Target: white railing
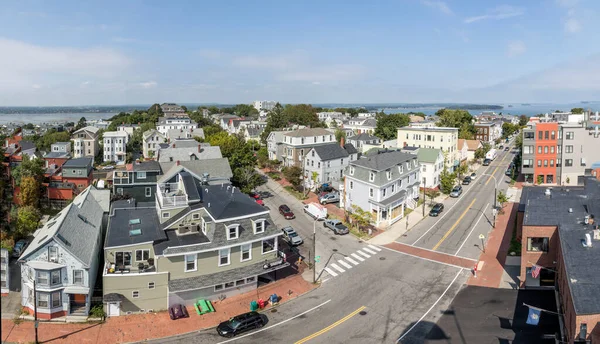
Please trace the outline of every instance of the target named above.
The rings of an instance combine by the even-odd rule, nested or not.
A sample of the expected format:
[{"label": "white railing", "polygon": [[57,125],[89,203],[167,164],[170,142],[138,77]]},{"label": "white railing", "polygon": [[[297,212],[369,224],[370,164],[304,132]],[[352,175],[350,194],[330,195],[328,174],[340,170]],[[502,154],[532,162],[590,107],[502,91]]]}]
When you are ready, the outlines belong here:
[{"label": "white railing", "polygon": [[159,184],[158,189],[157,196],[160,203],[161,207],[171,207],[184,206],[188,204],[188,198],[186,194],[178,188],[178,183],[166,183],[164,184]]}]

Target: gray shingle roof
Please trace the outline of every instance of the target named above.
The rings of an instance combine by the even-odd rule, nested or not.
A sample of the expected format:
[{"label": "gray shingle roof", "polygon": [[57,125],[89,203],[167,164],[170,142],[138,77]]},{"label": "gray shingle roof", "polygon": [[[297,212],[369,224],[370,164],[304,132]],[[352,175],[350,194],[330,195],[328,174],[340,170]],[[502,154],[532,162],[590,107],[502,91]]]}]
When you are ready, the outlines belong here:
[{"label": "gray shingle roof", "polygon": [[[159,150],[159,155],[158,162],[164,162],[189,161],[200,159],[213,159],[222,158],[220,147],[216,146],[215,147],[209,146],[201,146],[197,143],[192,147],[180,147],[177,144],[176,148],[173,148],[172,145],[168,148]],[[180,142],[177,140],[176,144]]]},{"label": "gray shingle roof", "polygon": [[20,147],[21,145],[21,150],[24,151],[30,150],[31,149],[35,149],[36,147],[34,143],[30,141],[23,140],[19,142]]},{"label": "gray shingle roof", "polygon": [[349,164],[367,168],[372,170],[379,171],[385,170],[393,167],[399,164],[407,161],[411,161],[417,157],[411,154],[405,153],[398,151],[391,151],[385,152],[380,152],[371,156],[362,158],[352,162]]},{"label": "gray shingle roof", "polygon": [[302,128],[304,129],[293,130],[295,131],[284,132],[284,134],[283,135],[291,137],[310,137],[314,136],[331,135],[333,134],[333,132],[323,128]]},{"label": "gray shingle roof", "polygon": [[209,173],[210,179],[214,180],[214,182],[219,184],[230,180],[233,176],[229,162],[227,158],[222,158],[218,159],[209,159],[189,161],[181,161],[179,166],[174,162],[161,162],[160,165],[164,174],[160,179],[159,182],[164,182],[169,179],[180,171],[184,170],[192,173],[199,177],[202,177],[204,173]]},{"label": "gray shingle roof", "polygon": [[352,143],[348,143],[344,145],[344,148],[348,154],[354,154],[358,153],[358,152]]},{"label": "gray shingle roof", "polygon": [[312,148],[321,159],[321,161],[326,161],[336,159],[345,158],[349,156],[348,152],[337,143],[328,144],[317,146]]},{"label": "gray shingle roof", "polygon": [[63,165],[64,168],[71,167],[88,167],[92,166],[93,160],[93,158],[89,157],[81,157],[83,158],[78,158],[67,160]]},{"label": "gray shingle roof", "polygon": [[365,141],[380,140],[378,137],[371,135],[367,133],[360,133],[362,134],[355,135],[347,138],[347,140],[360,141]]},{"label": "gray shingle roof", "polygon": [[227,186],[215,185],[210,185],[206,186],[202,186],[201,195],[202,202],[206,205],[211,204],[206,208],[210,215],[217,220],[247,216],[258,213],[268,211],[268,209],[256,203],[257,202],[248,195],[243,193],[237,188],[233,188],[227,189]]},{"label": "gray shingle roof", "polygon": [[161,170],[160,164],[156,161],[151,160],[147,160],[147,161],[138,162],[134,162],[132,166],[133,167],[133,171],[156,171],[160,172]]}]

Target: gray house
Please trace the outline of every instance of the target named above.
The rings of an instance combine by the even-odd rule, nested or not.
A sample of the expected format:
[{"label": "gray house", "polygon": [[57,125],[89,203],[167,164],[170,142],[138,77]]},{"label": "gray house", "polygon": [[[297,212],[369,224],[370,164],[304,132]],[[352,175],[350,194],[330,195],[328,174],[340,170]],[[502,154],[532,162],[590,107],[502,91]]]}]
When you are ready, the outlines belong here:
[{"label": "gray house", "polygon": [[273,280],[272,272],[290,265],[279,256],[278,240],[282,233],[273,223],[267,209],[257,204],[252,198],[227,184],[211,185],[187,172],[182,171],[156,185],[156,203],[138,202],[134,200],[113,202],[104,248],[103,295],[108,316],[114,316],[160,310],[175,304],[191,305],[199,299],[215,300],[256,289],[259,275]]},{"label": "gray house", "polygon": [[141,162],[134,162],[133,164],[129,164],[125,170],[113,171],[113,193],[119,195],[128,195],[140,201],[153,201],[155,197],[155,187],[157,180],[161,174],[161,168],[159,163],[155,161],[145,161]]},{"label": "gray house", "polygon": [[337,143],[333,143],[325,145],[313,147],[306,155],[304,165],[307,187],[315,188],[324,183],[328,183],[332,184],[334,188],[338,189],[341,182],[343,183],[343,171],[348,165],[350,161],[355,161],[358,157],[358,153],[352,144],[348,144],[343,146]]},{"label": "gray house", "polygon": [[358,151],[362,153],[364,152],[363,145],[378,145],[381,143],[381,139],[377,137],[365,132],[357,135],[351,136],[347,138],[347,142],[353,145]]},{"label": "gray house", "polygon": [[420,167],[416,155],[397,151],[381,150],[351,162],[345,172],[344,197],[344,207],[352,212],[353,205],[371,213],[373,222],[376,226],[383,227],[390,225],[404,217],[404,211],[406,207],[412,209],[416,207],[415,199],[419,197]]}]

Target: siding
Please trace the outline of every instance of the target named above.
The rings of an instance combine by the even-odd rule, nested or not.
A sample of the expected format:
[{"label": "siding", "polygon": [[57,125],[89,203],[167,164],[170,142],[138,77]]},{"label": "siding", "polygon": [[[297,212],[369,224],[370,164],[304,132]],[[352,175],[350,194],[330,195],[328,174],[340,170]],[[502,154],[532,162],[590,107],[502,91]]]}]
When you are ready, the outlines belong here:
[{"label": "siding", "polygon": [[[150,309],[155,311],[168,309],[167,308],[168,273],[159,273],[141,274],[132,273],[125,275],[109,275],[103,277],[103,294],[115,293],[123,295],[123,299],[121,303],[121,315],[125,315],[128,312],[139,312],[141,308],[146,311]],[[139,298],[132,298],[132,291],[139,291]],[[155,288],[150,290],[148,286],[149,282],[154,282]],[[109,309],[104,309],[107,314]]]},{"label": "siding", "polygon": [[[247,284],[239,287],[235,287],[230,289],[226,289],[215,292],[214,287],[210,287],[197,290],[174,293],[169,293],[169,307],[175,304],[181,304],[191,306],[199,299],[207,299],[214,302],[224,297],[225,298],[252,291],[257,288],[257,282]],[[239,278],[245,278],[251,276],[242,276]],[[188,310],[191,312],[193,308]]]}]

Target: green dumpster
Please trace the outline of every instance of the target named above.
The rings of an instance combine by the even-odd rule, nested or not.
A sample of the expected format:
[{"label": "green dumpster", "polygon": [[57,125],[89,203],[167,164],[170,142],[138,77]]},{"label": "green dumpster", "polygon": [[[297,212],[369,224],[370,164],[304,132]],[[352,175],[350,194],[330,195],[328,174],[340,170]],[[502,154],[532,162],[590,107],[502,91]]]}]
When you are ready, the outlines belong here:
[{"label": "green dumpster", "polygon": [[258,310],[259,307],[257,301],[252,301],[250,304],[250,311],[254,311]]},{"label": "green dumpster", "polygon": [[197,301],[194,305],[195,308],[198,315],[202,315],[208,313],[214,312],[215,311],[213,306],[210,300],[204,300],[202,299]]}]

